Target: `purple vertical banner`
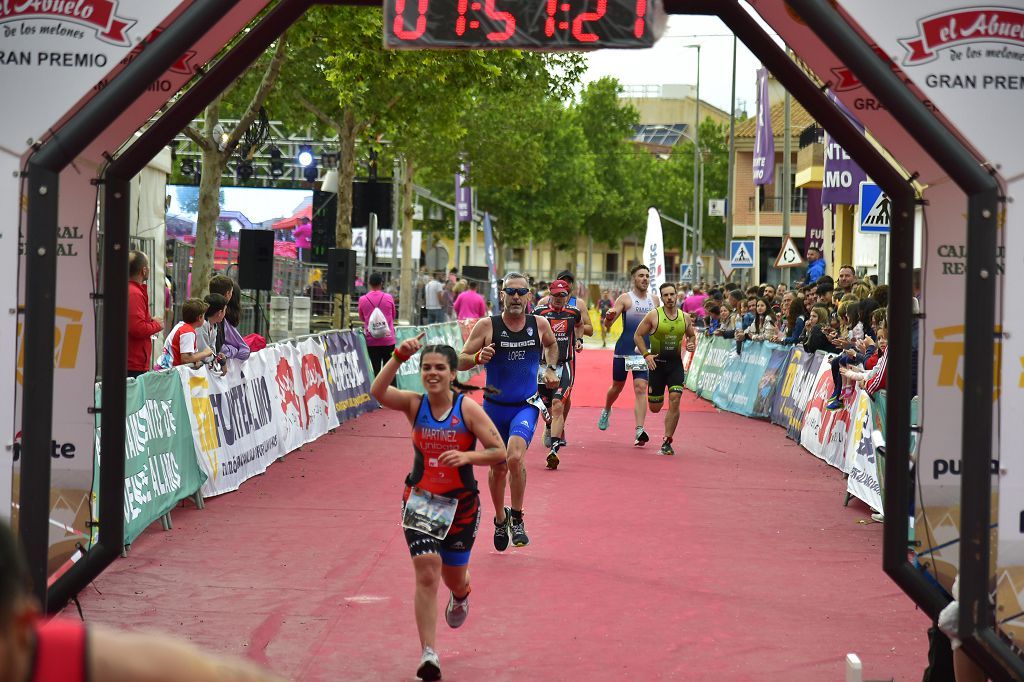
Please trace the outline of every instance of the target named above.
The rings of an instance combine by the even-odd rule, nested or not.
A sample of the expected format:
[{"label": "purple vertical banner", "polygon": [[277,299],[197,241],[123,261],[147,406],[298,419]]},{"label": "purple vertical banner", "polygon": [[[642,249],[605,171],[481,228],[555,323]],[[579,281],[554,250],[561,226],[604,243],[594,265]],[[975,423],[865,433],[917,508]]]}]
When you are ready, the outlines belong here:
[{"label": "purple vertical banner", "polygon": [[[867,179],[866,173],[826,131],[825,146],[824,175],[822,185],[822,203],[831,205],[842,204],[853,205],[859,202],[859,184]],[[838,109],[863,133],[864,128],[848,109],[830,92],[829,97]]]},{"label": "purple vertical banner", "polygon": [[490,298],[492,305],[492,310],[499,311],[498,300],[498,285],[496,253],[496,247],[493,235],[493,230],[489,213],[485,213],[483,220],[484,244],[486,259],[486,264],[488,269],[490,284]]},{"label": "purple vertical banner", "polygon": [[753,180],[755,185],[764,185],[771,184],[774,179],[774,163],[775,159],[774,138],[771,121],[771,114],[768,87],[768,70],[763,68],[757,71],[758,83],[758,106],[753,159]]},{"label": "purple vertical banner", "polygon": [[468,172],[467,166],[463,164],[459,173],[455,174],[455,202],[458,222],[472,222],[473,218],[473,213],[472,188],[464,182]]},{"label": "purple vertical banner", "polygon": [[807,204],[805,239],[804,243],[805,251],[805,258],[808,250],[812,248],[816,249],[820,252],[823,246],[824,238],[824,229],[822,203],[822,188],[810,188],[806,190]]}]

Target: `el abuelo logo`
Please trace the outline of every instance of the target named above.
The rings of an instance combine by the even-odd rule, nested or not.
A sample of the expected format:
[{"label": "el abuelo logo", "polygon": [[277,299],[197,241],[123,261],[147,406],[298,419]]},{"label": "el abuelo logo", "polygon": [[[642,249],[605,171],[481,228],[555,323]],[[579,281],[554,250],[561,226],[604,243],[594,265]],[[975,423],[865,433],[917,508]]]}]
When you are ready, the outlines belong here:
[{"label": "el abuelo logo", "polygon": [[[131,41],[127,33],[135,24],[136,20],[126,19],[117,15],[118,0],[0,0],[0,24],[29,20],[53,19],[75,23],[94,30],[99,39],[110,44],[122,46],[131,46]],[[60,24],[56,26],[30,27],[23,27],[19,32],[24,35],[51,35],[62,36],[71,34],[66,30],[61,30]],[[11,29],[6,29],[4,34],[7,38]]]},{"label": "el abuelo logo", "polygon": [[1024,10],[1000,7],[975,7],[947,11],[918,20],[918,36],[901,39],[901,43],[908,53],[903,60],[904,65],[918,65],[936,60],[940,51],[963,44],[997,42],[1024,46]]}]

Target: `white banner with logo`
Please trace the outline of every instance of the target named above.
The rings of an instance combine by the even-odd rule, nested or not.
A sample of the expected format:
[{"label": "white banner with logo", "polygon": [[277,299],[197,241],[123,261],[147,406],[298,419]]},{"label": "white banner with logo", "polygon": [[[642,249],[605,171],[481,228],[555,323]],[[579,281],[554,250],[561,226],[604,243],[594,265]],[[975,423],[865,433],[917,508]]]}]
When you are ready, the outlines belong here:
[{"label": "white banner with logo", "polygon": [[665,253],[662,224],[658,210],[652,207],[648,211],[644,248],[644,264],[648,267],[650,276],[650,287],[652,291],[658,291],[660,286],[666,282],[665,263]]},{"label": "white banner with logo", "polygon": [[[92,479],[93,416],[87,412],[93,405],[93,386],[95,378],[95,318],[91,296],[101,263],[95,260],[98,187],[91,184],[105,162],[103,154],[113,154],[207,61],[267,3],[259,1],[234,9],[127,108],[113,113],[110,125],[92,141],[87,150],[61,173],[59,203],[55,396],[59,396],[61,408],[53,423],[53,438],[67,454],[53,462],[51,518],[79,531],[88,520],[88,495]],[[33,94],[33,106],[15,110],[30,113],[35,124],[47,116],[52,123],[66,118],[111,81],[111,75],[132,61],[142,51],[143,39],[153,40],[190,2],[137,2],[96,0],[77,2],[52,3],[84,13],[109,8],[111,17],[135,17],[121,32],[132,40],[115,57],[109,45],[101,46],[108,68],[86,80],[87,67],[65,64],[57,83],[68,81],[69,87],[54,85],[43,92],[55,92],[65,97],[74,90],[70,84],[92,87],[81,101],[63,99],[63,108],[50,109]],[[47,5],[37,2],[31,18],[21,17],[21,25],[43,31],[49,26],[62,26],[70,31],[75,19],[71,15],[47,16]],[[162,230],[154,232],[154,281],[162,282]],[[30,64],[21,64],[20,76],[5,70],[3,77],[34,84],[39,71]],[[23,356],[19,335],[17,363],[19,382]],[[15,20],[0,18],[0,32]],[[163,295],[161,289],[149,292],[151,301]],[[32,50],[41,50],[40,39],[32,39]],[[20,427],[20,398],[14,422]],[[18,291],[24,305],[26,294],[23,283]],[[61,564],[61,557],[51,555],[51,565]],[[75,45],[89,39],[83,32]],[[51,538],[51,546],[62,538]],[[2,271],[16,273],[17,267]],[[70,32],[62,37],[72,41]],[[96,56],[95,64],[105,61]],[[162,185],[155,190],[163,195]]]},{"label": "white banner with logo", "polygon": [[[323,345],[315,338],[309,338],[295,345],[281,344],[274,346],[272,352],[279,356],[274,359],[273,376],[278,394],[273,408],[277,414],[278,431],[283,452],[289,452],[318,438],[340,424],[331,398],[326,377],[325,355]],[[257,355],[267,353],[266,349]]]},{"label": "white banner with logo", "polygon": [[851,399],[851,395],[843,394],[844,408],[832,411],[825,408],[833,392],[830,363],[827,359],[820,364],[815,380],[813,391],[805,408],[803,425],[801,431],[800,444],[811,453],[844,472],[849,474],[849,465],[846,460],[846,438],[849,431],[850,414],[847,408]]},{"label": "white banner with logo", "polygon": [[180,365],[177,369],[185,394],[200,467],[208,477],[201,490],[203,496],[208,497],[235,490],[246,480],[265,471],[270,464],[285,452],[280,441],[276,413],[279,394],[273,379],[280,354],[271,348],[252,354],[244,364],[230,363],[227,375],[223,376],[204,367],[196,371]]},{"label": "white banner with logo", "polygon": [[882,512],[881,483],[879,479],[879,465],[872,437],[875,426],[873,403],[871,398],[865,390],[857,389],[854,398],[848,407],[850,422],[846,445],[846,461],[848,467],[847,491],[870,506],[877,512]]},{"label": "white banner with logo", "polygon": [[[891,3],[880,0],[861,0],[846,9],[960,133],[974,149],[1008,181],[1006,211],[1000,220],[1002,244],[998,253],[999,287],[1013,294],[996,299],[1007,306],[996,314],[1003,333],[997,340],[995,371],[997,400],[994,429],[1001,423],[1012,430],[1024,414],[1022,359],[1024,355],[1024,305],[1014,286],[1024,281],[1020,232],[1024,225],[1017,208],[1024,197],[1019,179],[1024,169],[1024,137],[1020,136],[1019,95],[1024,86],[1024,7],[971,3],[960,0],[931,0],[927,3]],[[995,430],[993,459],[994,487],[993,501],[998,507],[997,612],[1012,620],[1001,626],[1019,642],[1024,640],[1024,616],[1018,615],[1024,611],[1024,447],[999,448],[999,432]],[[961,229],[940,241],[942,268],[928,268],[960,289],[955,299],[933,291],[930,281],[925,298],[937,303],[927,310],[928,321],[939,306],[954,308],[959,323],[932,327],[937,355],[940,351],[945,371],[938,376],[940,385],[962,382],[963,294],[965,254]],[[921,454],[933,463],[928,487],[938,487],[938,495],[927,499],[928,517],[939,524],[953,518],[959,528],[959,456],[936,457],[933,448],[943,445],[930,431],[935,418],[932,398],[926,394],[924,403],[928,410]],[[951,212],[963,223],[964,209]],[[952,445],[959,454],[959,432]],[[957,565],[946,567],[951,576]],[[942,508],[948,500],[949,514]]]}]

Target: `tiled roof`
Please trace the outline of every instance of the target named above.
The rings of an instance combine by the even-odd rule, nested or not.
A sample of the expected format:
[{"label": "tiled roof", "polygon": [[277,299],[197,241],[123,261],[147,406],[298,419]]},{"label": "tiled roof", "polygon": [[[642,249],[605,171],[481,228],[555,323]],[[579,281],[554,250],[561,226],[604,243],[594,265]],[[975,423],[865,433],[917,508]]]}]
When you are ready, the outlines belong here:
[{"label": "tiled roof", "polygon": [[[791,98],[791,132],[795,136],[809,126],[816,122],[810,115],[799,103],[795,98]],[[782,136],[784,128],[784,102],[780,101],[771,106],[771,117],[772,129],[775,136]],[[756,115],[737,124],[735,134],[736,138],[754,138],[756,130]]]}]

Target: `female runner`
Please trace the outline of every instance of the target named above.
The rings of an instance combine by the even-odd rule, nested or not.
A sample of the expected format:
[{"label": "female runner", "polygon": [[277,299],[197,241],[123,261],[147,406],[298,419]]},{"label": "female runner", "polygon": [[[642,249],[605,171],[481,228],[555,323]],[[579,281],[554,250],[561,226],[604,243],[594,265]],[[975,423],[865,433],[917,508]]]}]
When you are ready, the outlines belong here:
[{"label": "female runner", "polygon": [[[415,570],[415,614],[422,650],[417,676],[424,681],[441,679],[440,663],[435,648],[438,588],[441,579],[451,592],[445,615],[447,624],[454,629],[461,626],[468,616],[470,587],[468,564],[480,519],[478,488],[472,466],[486,466],[506,460],[506,450],[497,430],[480,405],[465,398],[460,392],[477,388],[460,384],[456,379],[458,356],[452,346],[430,345],[422,350],[420,374],[426,395],[394,388],[391,384],[401,365],[421,349],[421,335],[405,340],[395,351],[373,382],[371,393],[384,407],[403,412],[412,425],[412,437],[415,455],[403,497],[403,526]],[[473,450],[478,439],[486,449]]]}]

